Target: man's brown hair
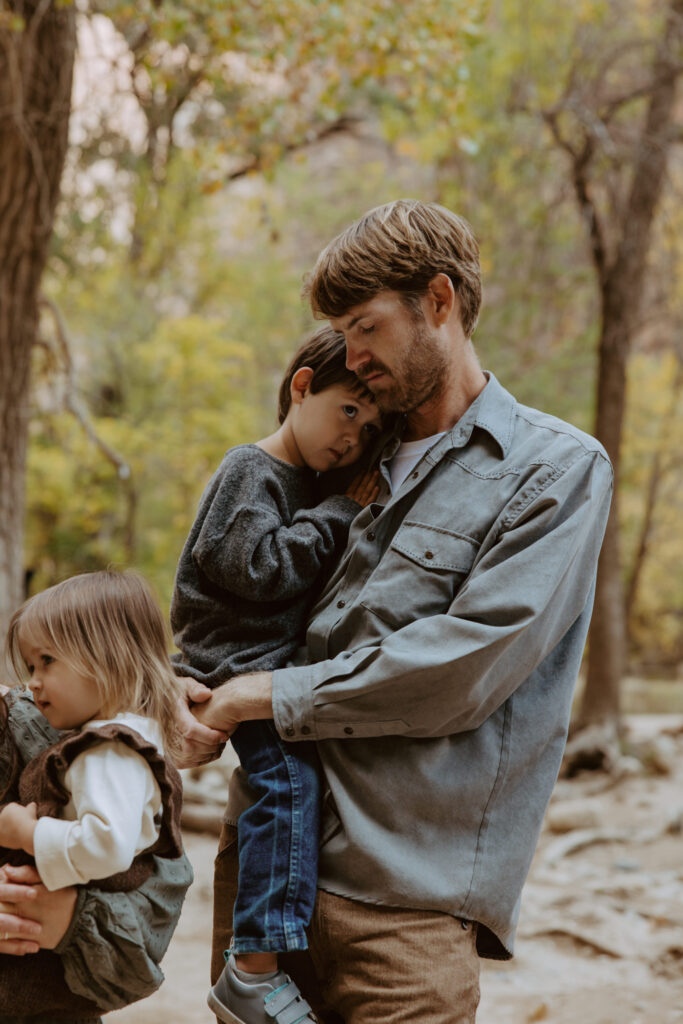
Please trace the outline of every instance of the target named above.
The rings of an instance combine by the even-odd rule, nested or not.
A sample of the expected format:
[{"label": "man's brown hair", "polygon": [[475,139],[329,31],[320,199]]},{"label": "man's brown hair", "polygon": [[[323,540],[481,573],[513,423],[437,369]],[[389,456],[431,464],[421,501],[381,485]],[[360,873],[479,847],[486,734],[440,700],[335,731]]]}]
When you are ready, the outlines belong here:
[{"label": "man's brown hair", "polygon": [[355,306],[370,299],[379,292],[387,289],[403,293],[409,300],[425,293],[429,283],[437,274],[444,273],[450,278],[459,300],[461,323],[466,336],[470,337],[476,326],[481,300],[481,278],[478,243],[466,221],[441,205],[408,199],[402,199],[372,209],[338,236],[323,250],[305,284],[305,291],[315,315],[322,317],[339,317]]}]

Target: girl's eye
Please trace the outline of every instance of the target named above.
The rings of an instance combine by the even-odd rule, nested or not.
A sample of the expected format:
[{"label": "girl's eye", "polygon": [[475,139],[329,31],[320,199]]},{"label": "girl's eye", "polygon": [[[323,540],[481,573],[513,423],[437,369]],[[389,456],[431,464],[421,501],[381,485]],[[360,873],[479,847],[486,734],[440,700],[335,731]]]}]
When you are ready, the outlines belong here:
[{"label": "girl's eye", "polygon": [[51,656],[47,654],[44,654],[40,656],[44,666],[47,666],[54,662],[55,659]]},{"label": "girl's eye", "polygon": [[357,415],[358,411],[357,407],[353,405],[344,405],[342,408],[343,414],[350,419],[354,419]]},{"label": "girl's eye", "polygon": [[363,335],[368,335],[372,333],[375,329],[374,325],[368,326],[359,326],[359,332]]}]

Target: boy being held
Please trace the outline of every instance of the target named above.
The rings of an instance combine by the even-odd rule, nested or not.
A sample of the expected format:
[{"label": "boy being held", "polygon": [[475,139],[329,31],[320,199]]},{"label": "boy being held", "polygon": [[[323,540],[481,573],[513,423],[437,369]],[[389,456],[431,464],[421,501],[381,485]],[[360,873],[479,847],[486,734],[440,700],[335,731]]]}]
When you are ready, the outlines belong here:
[{"label": "boy being held", "polygon": [[[302,642],[308,610],[346,544],[350,524],[360,509],[378,496],[378,473],[369,471],[356,478],[344,495],[333,495],[316,504],[316,473],[353,464],[381,428],[380,415],[371,393],[347,367],[344,337],[327,327],[316,332],[297,352],[283,378],[279,399],[279,430],[255,444],[240,445],[230,450],[205,491],[178,566],[170,619],[180,652],[175,670],[213,688],[240,673],[274,670],[285,665]],[[233,919],[234,937],[223,972],[207,998],[218,1019],[235,1024],[272,1024],[285,1019],[291,1024],[314,1020],[294,983],[278,967],[276,953],[307,948],[305,929],[310,920],[316,893],[320,794],[315,744],[285,744],[270,721],[242,722],[231,738],[256,801],[239,818],[239,884]]]}]

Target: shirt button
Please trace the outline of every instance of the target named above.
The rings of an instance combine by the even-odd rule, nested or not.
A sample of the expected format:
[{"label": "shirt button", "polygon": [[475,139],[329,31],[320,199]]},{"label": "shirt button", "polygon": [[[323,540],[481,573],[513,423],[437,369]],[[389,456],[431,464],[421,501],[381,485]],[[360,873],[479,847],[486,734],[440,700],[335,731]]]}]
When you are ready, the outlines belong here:
[{"label": "shirt button", "polygon": [[367,535],[367,539],[370,541],[374,541],[375,537],[375,533],[373,532],[369,532]]},{"label": "shirt button", "polygon": [[344,728],[344,733],[348,735],[352,735],[354,731],[352,727],[348,726]]},{"label": "shirt button", "polygon": [[337,601],[337,607],[341,609],[341,608],[345,607],[346,601],[342,599],[341,599]]},{"label": "shirt button", "polygon": [[417,479],[419,475],[418,471],[413,471],[410,475],[411,479]]},{"label": "shirt button", "polygon": [[433,552],[429,550],[425,552],[425,558],[429,559],[433,559],[434,556]]},{"label": "shirt button", "polygon": [[302,734],[306,735],[310,735],[311,731],[310,727],[304,725],[301,729]]},{"label": "shirt button", "polygon": [[285,735],[289,737],[290,737],[294,736],[295,732],[294,728],[290,726],[285,729]]}]

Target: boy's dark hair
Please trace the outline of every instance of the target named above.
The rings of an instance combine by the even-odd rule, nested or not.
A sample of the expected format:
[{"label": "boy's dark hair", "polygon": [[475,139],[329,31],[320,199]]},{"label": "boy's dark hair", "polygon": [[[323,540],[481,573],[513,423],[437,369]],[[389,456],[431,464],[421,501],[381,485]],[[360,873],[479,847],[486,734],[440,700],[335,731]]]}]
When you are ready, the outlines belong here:
[{"label": "boy's dark hair", "polygon": [[278,399],[278,418],[280,425],[284,422],[291,405],[291,383],[294,375],[300,368],[307,367],[313,370],[313,376],[310,383],[310,391],[315,394],[335,385],[342,385],[361,397],[373,399],[373,395],[354,373],[346,367],[346,348],[344,334],[335,331],[328,325],[317,331],[303,343],[293,357],[285,373],[280,387]]}]

